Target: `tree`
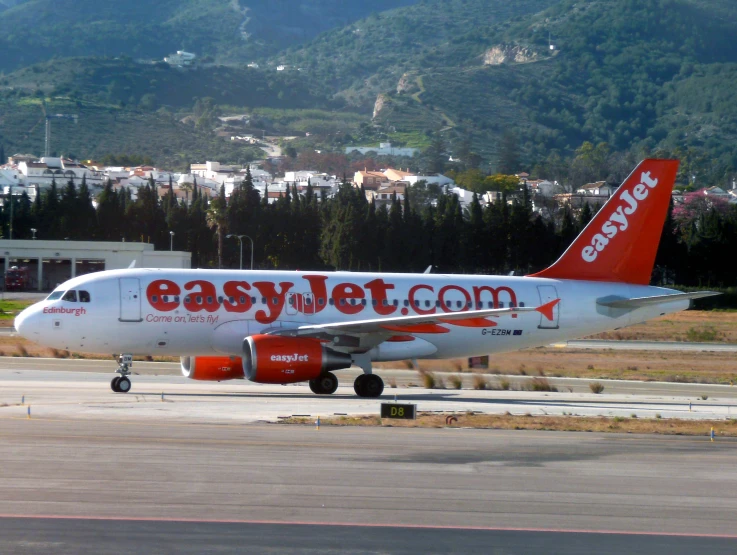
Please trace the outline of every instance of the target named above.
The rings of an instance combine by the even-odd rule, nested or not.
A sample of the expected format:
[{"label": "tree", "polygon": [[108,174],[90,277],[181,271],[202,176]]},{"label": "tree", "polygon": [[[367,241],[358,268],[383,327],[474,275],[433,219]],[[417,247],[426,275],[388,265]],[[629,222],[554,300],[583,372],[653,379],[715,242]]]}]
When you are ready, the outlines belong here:
[{"label": "tree", "polygon": [[210,201],[210,205],[206,215],[206,219],[208,227],[216,229],[217,238],[218,269],[222,268],[223,240],[223,235],[227,227],[228,222],[227,213],[227,204],[225,194],[224,185],[221,186],[218,196]]},{"label": "tree", "polygon": [[497,168],[497,172],[503,174],[514,174],[520,171],[520,165],[519,146],[517,136],[513,131],[507,130],[502,136],[500,145]]}]

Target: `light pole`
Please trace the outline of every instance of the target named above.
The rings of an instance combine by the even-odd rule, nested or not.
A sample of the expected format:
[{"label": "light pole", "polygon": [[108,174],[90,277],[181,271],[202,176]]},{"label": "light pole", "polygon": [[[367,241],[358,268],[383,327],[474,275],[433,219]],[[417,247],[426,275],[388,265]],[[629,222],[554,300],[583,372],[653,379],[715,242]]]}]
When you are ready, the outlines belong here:
[{"label": "light pole", "polygon": [[31,228],[30,230],[32,233],[32,239],[35,240],[36,238],[37,229],[35,228]]},{"label": "light pole", "polygon": [[175,234],[174,230],[169,232],[170,236],[170,251],[173,251],[173,238]]},{"label": "light pole", "polygon": [[251,252],[250,269],[253,270],[254,243],[252,238],[248,235],[244,235],[228,234],[225,238],[230,238],[234,237],[238,239],[240,248],[240,269],[243,269],[243,261],[242,242],[242,238],[244,237],[248,238],[251,244]]}]

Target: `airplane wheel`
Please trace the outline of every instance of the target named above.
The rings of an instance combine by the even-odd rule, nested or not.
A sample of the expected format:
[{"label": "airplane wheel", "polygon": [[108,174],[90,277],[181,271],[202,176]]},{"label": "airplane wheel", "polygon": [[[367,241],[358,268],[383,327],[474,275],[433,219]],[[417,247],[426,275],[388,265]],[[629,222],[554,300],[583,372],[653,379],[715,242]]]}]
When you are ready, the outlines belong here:
[{"label": "airplane wheel", "polygon": [[131,383],[129,379],[127,377],[123,376],[123,377],[119,378],[118,385],[117,383],[119,393],[126,393],[130,391],[131,387]]},{"label": "airplane wheel", "polygon": [[338,380],[335,375],[330,372],[328,372],[315,379],[309,381],[309,386],[313,393],[321,395],[328,395],[333,393],[337,390],[338,384]]},{"label": "airplane wheel", "polygon": [[314,380],[309,380],[309,386],[312,392],[316,394],[321,394],[320,384],[318,379],[312,379]]},{"label": "airplane wheel", "polygon": [[118,385],[121,378],[117,376],[112,379],[110,384],[111,386],[112,391],[117,393],[121,392]]},{"label": "airplane wheel", "polygon": [[384,388],[384,384],[382,379],[379,376],[372,374],[366,375],[363,384],[363,388],[364,396],[370,398],[376,398],[380,396],[383,392]]},{"label": "airplane wheel", "polygon": [[338,380],[336,376],[331,372],[327,372],[318,378],[319,384],[320,382],[321,393],[326,395],[333,394],[337,390],[338,386]]},{"label": "airplane wheel", "polygon": [[368,376],[365,374],[361,374],[355,379],[354,384],[354,389],[358,397],[366,397],[365,390],[365,378]]}]

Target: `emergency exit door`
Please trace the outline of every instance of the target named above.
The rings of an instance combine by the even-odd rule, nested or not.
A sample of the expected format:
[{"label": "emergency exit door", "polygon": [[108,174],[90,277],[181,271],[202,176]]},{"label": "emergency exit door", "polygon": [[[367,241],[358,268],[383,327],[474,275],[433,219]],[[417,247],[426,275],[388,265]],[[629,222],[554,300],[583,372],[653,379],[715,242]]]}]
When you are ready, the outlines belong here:
[{"label": "emergency exit door", "polygon": [[[546,315],[541,314],[541,319],[538,328],[543,329],[559,329],[559,312],[560,302],[553,309],[552,313],[553,317],[552,320],[548,319]],[[555,286],[538,286],[538,288],[540,299],[540,307],[559,298]]]},{"label": "emergency exit door", "polygon": [[140,280],[137,278],[119,278],[120,298],[120,315],[119,320],[122,322],[142,322],[141,309]]}]

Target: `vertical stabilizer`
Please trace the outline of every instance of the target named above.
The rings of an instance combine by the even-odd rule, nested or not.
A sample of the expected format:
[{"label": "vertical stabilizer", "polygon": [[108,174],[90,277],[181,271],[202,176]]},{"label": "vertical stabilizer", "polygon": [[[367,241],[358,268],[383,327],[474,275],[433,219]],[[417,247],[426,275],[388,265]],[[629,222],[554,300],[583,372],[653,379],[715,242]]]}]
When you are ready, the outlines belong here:
[{"label": "vertical stabilizer", "polygon": [[650,279],[679,164],[677,160],[648,159],[643,161],[614,193],[560,258],[552,266],[532,276],[545,278],[618,282],[647,285]]}]

